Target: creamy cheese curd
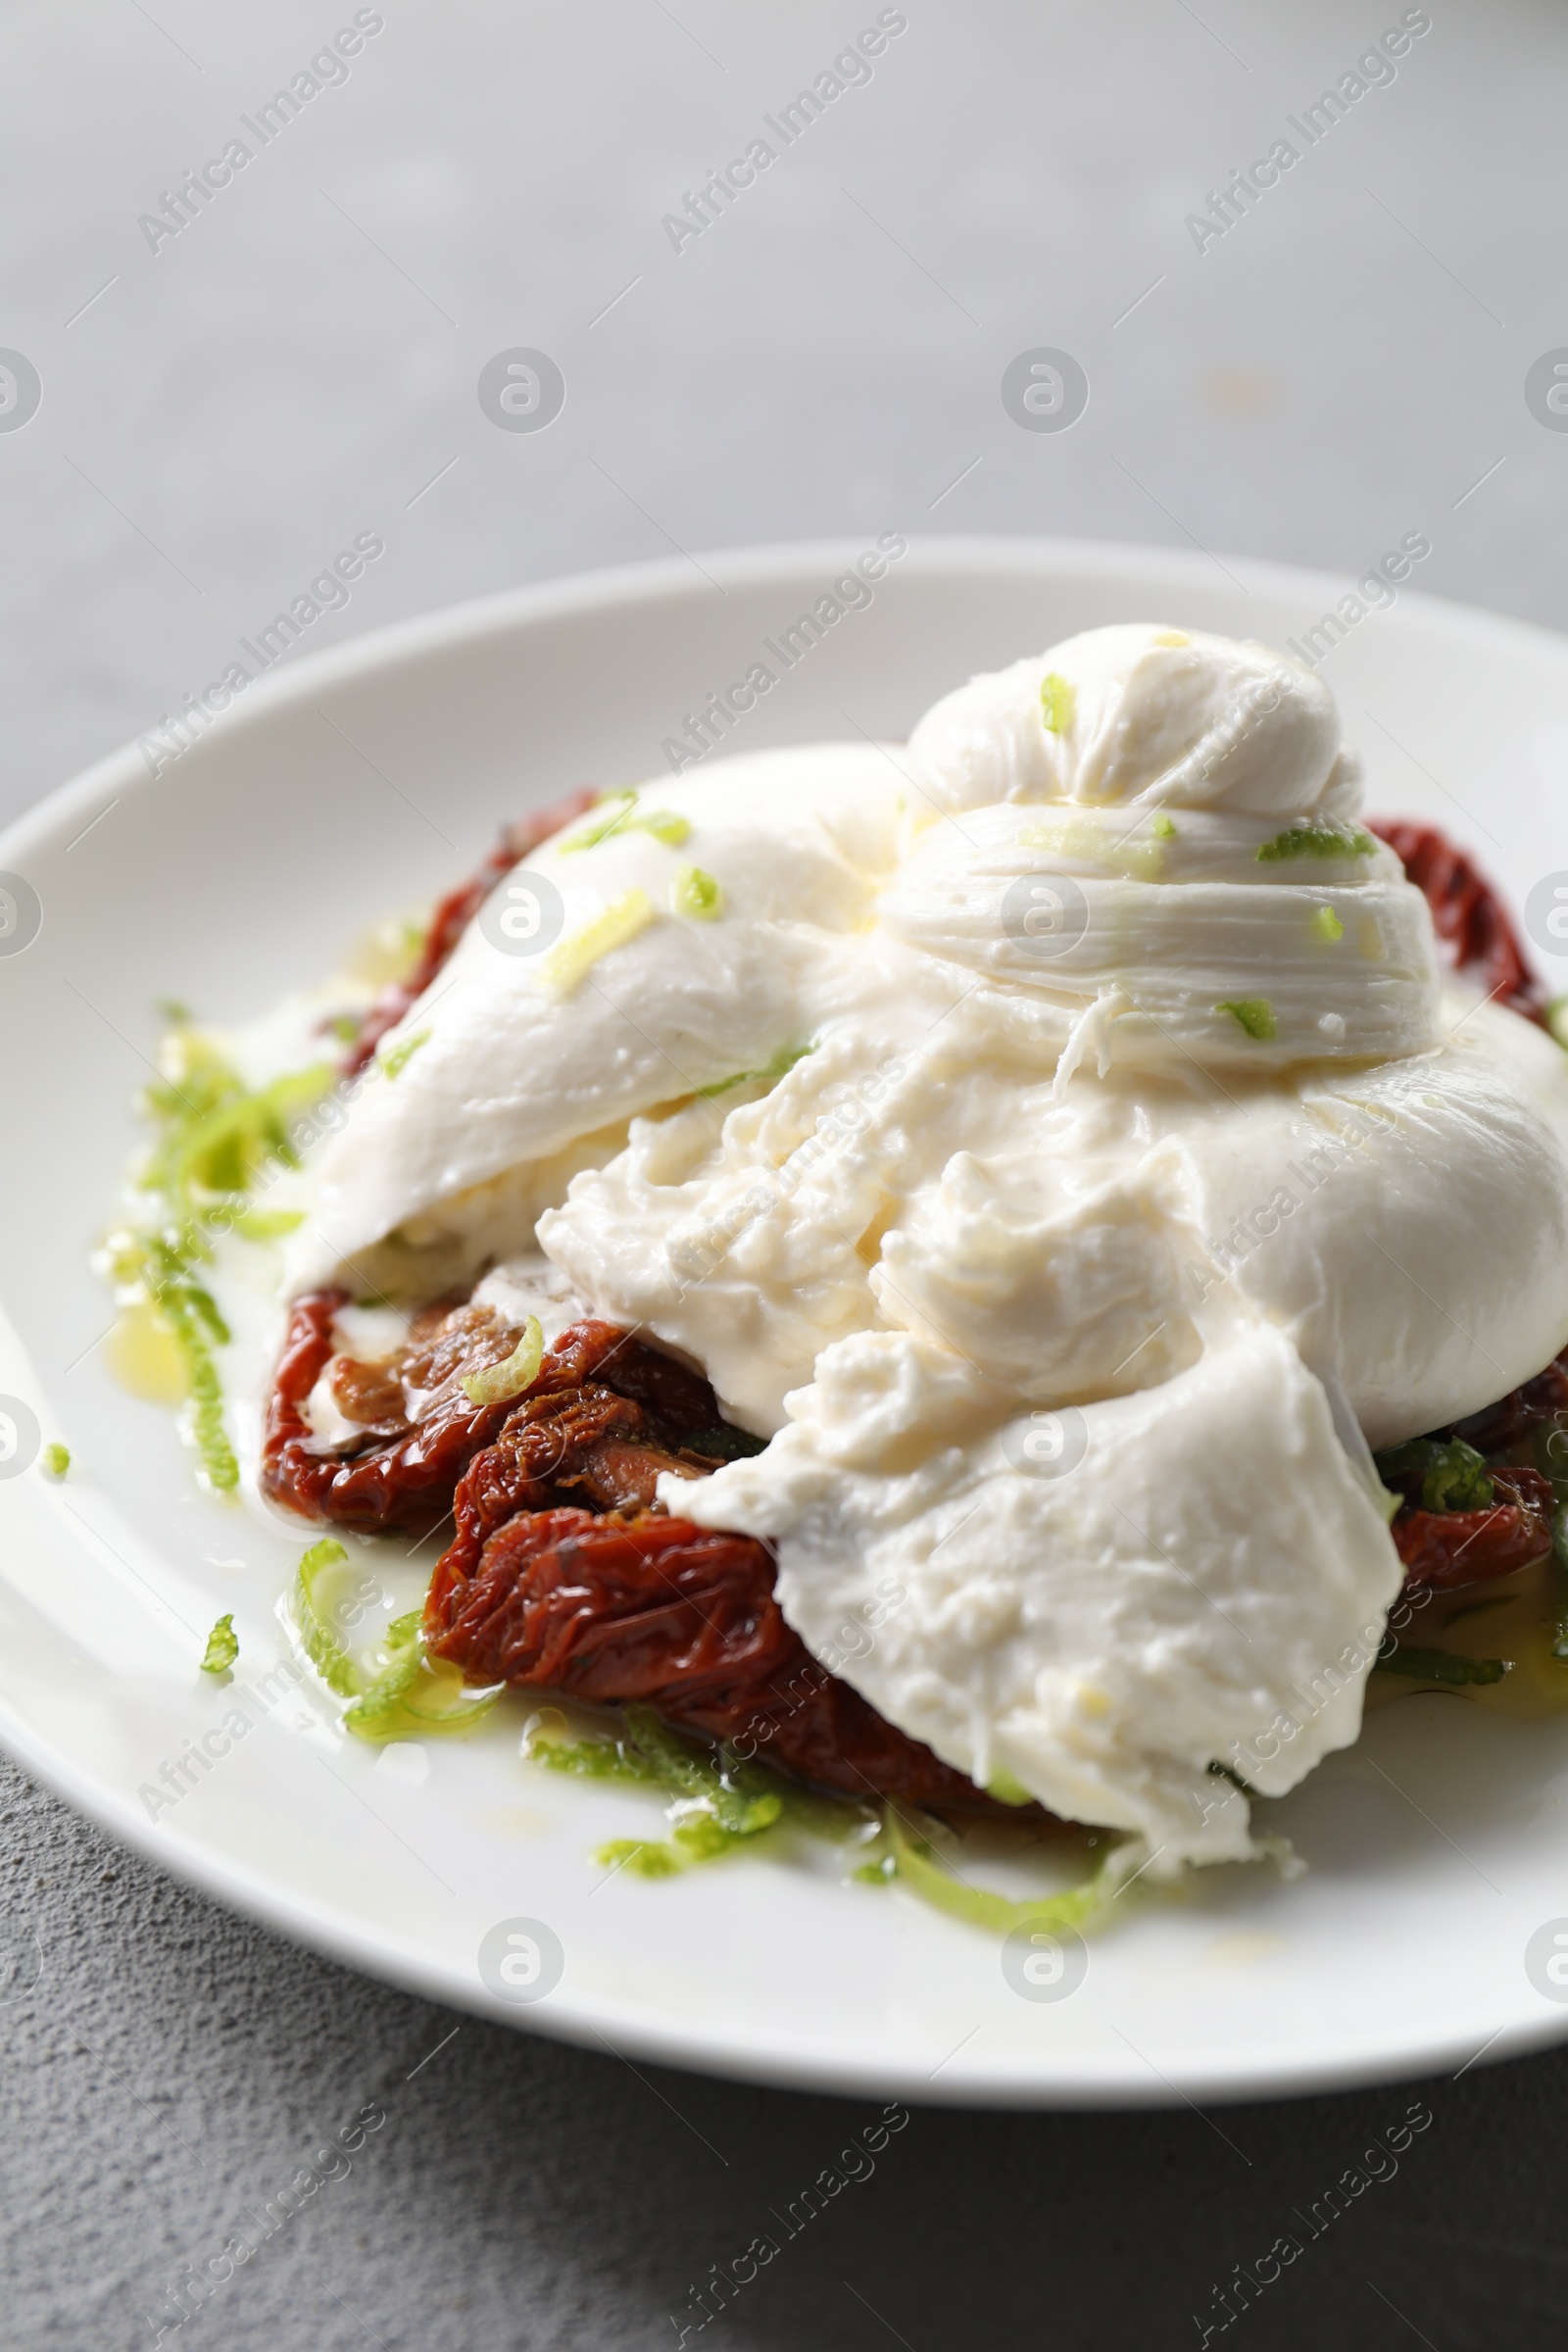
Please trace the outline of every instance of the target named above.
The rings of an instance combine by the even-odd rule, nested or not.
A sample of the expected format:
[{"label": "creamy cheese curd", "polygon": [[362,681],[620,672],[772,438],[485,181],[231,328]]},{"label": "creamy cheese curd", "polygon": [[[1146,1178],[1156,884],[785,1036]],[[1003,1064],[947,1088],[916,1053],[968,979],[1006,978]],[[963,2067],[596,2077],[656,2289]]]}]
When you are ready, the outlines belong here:
[{"label": "creamy cheese curd", "polygon": [[[600,827],[581,819],[526,861],[547,902],[535,940],[475,921],[427,994],[384,1043],[374,1082],[366,1085],[318,1160],[313,1215],[291,1262],[294,1287],[308,1287],[397,1233],[416,1254],[454,1244],[475,1260],[530,1244],[535,1217],[588,1155],[607,1158],[624,1140],[626,1118],[775,1060],[859,1000],[867,986],[859,948],[879,887],[898,862],[907,834],[907,782],[891,751],[832,745],[732,760],[680,783],[649,786],[626,821],[591,848],[570,847]],[[567,987],[552,980],[552,958],[629,900],[643,924]],[[681,877],[693,869],[718,885],[716,913],[674,912]],[[373,1280],[398,1280],[397,1261],[374,1263]]]},{"label": "creamy cheese curd", "polygon": [[731,1417],[771,1443],[664,1499],[685,1517],[764,1537],[778,1549],[780,1604],[805,1641],[897,1724],[972,1777],[1147,1839],[1152,1874],[1251,1852],[1247,1798],[1208,1766],[1242,1757],[1251,1786],[1277,1795],[1357,1732],[1365,1678],[1401,1573],[1368,1452],[1481,1407],[1541,1368],[1568,1340],[1568,1066],[1552,1041],[1511,1013],[1440,994],[1427,906],[1358,820],[1359,777],[1323,681],[1266,648],[1142,624],[1093,631],[944,698],[903,748],[830,746],[732,760],[644,790],[613,829],[579,823],[527,861],[561,894],[563,954],[513,954],[483,917],[382,1050],[384,1068],[317,1155],[290,1289],[333,1279],[420,1295],[488,1267],[483,1296],[589,1306],[699,1361]]},{"label": "creamy cheese curd", "polygon": [[984,674],[940,700],[912,731],[909,748],[940,805],[956,811],[1023,801],[1172,810],[1181,807],[1291,816],[1347,814],[1359,804],[1359,764],[1342,743],[1334,697],[1320,677],[1261,644],[1141,624],[1122,624],[1090,631],[997,673]]},{"label": "creamy cheese curd", "polygon": [[[1263,1320],[1219,1340],[1165,1385],[1089,1406],[1080,1417],[1017,1417],[1016,1401],[947,1350],[905,1335],[864,1331],[825,1351],[814,1383],[791,1401],[797,1417],[762,1457],[733,1465],[672,1505],[703,1522],[783,1537],[778,1595],[812,1649],[857,1657],[850,1676],[883,1711],[984,1784],[1003,1774],[1063,1815],[1143,1833],[1155,1876],[1183,1861],[1245,1859],[1252,1851],[1246,1797],[1205,1768],[1247,1744],[1251,1785],[1278,1794],[1359,1729],[1361,1687],[1400,1576],[1382,1512],[1339,1442],[1327,1396],[1284,1333]],[[1267,1764],[1250,1751],[1287,1712],[1298,1730]]]}]

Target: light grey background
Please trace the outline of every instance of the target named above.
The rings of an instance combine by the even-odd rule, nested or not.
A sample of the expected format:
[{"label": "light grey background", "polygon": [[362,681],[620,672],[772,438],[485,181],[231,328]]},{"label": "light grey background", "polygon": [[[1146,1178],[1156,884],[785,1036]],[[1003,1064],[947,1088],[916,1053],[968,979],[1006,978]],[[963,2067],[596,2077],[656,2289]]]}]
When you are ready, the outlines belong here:
[{"label": "light grey background", "polygon": [[[811,81],[878,11],[834,0],[770,12],[728,0],[584,0],[574,7],[386,0],[383,30],[194,220],[152,250],[138,220],[354,17],[348,4],[13,0],[0,19],[1,338],[42,376],[38,415],[0,440],[4,700],[0,813],[11,813],[204,685],[360,531],[387,550],[300,650],[486,589],[645,556],[844,531],[1004,531],[1150,540],[1359,570],[1407,531],[1432,539],[1419,586],[1558,625],[1568,618],[1567,437],[1538,423],[1523,399],[1530,364],[1568,340],[1564,263],[1568,20],[1552,6],[1433,0],[1430,31],[1233,227],[1199,252],[1186,219],[1345,73],[1401,7],[1241,0],[909,0],[906,30],[712,225],[675,251],[662,220]],[[152,2342],[183,2265],[202,2265],[340,2122],[376,2100],[388,2119],[354,2164],[175,2336],[222,2347],[673,2346],[690,2288],[835,2159],[864,2107],[643,2072],[449,2016],[292,1950],[158,1877],[7,1772],[0,1901],[41,1947],[40,1981],[0,2007],[6,2343],[92,2350]],[[1213,2284],[1266,2250],[1415,2095],[1395,2087],[1294,2107],[1095,2119],[915,2115],[879,2162],[713,2326],[736,2346],[1197,2342]],[[1542,2059],[1425,2087],[1432,2128],[1236,2326],[1254,2346],[1543,2346],[1560,2339],[1563,2060]],[[1067,433],[1022,432],[1001,405],[1003,368],[1036,345],[1069,350],[1090,377],[1089,410]],[[484,363],[512,346],[543,348],[565,375],[565,409],[543,433],[498,431],[476,398]]]}]

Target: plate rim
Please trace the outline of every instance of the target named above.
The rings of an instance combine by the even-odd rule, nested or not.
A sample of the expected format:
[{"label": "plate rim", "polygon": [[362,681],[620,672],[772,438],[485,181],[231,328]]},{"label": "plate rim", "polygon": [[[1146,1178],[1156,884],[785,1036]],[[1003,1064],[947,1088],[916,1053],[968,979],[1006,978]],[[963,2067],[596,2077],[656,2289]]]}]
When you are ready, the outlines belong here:
[{"label": "plate rim", "polygon": [[[750,585],[798,567],[845,568],[862,552],[859,538],[840,537],[761,544],[593,568],[487,593],[376,626],[307,654],[256,681],[197,740],[206,744],[251,728],[275,709],[368,674],[390,662],[472,638],[500,633],[531,618],[584,613],[609,605],[697,596],[703,592],[692,575],[698,565],[723,584]],[[905,575],[1002,571],[1122,580],[1167,579],[1173,590],[1210,586],[1211,564],[1266,594],[1306,594],[1330,604],[1347,593],[1350,575],[1253,557],[1205,555],[1146,542],[976,534],[908,536]],[[109,752],[49,791],[0,829],[0,859],[13,856],[51,830],[54,820],[86,812],[105,789],[144,789],[153,783],[135,738]],[[1538,659],[1554,659],[1568,670],[1568,634],[1539,623],[1401,585],[1397,607],[1432,628],[1467,638],[1479,631],[1501,647],[1524,640]]]},{"label": "plate rim", "polygon": [[1504,2028],[1477,2052],[1467,2036],[1414,2037],[1396,2050],[1326,2063],[1320,2059],[1283,2059],[1264,2068],[1194,2069],[1152,2082],[1131,2073],[1073,2080],[1021,2071],[1011,2082],[958,2070],[946,2083],[893,2061],[817,2060],[768,2050],[730,2033],[664,2022],[580,1992],[572,2002],[510,2006],[430,1962],[375,1944],[370,1931],[342,1924],[319,1900],[300,1894],[279,1898],[272,1882],[220,1854],[199,1854],[138,1820],[127,1801],[105,1789],[19,1723],[8,1702],[0,1697],[0,1748],[63,1800],[170,1876],[296,1945],[396,1989],[549,2039],[625,2060],[626,2049],[650,2063],[724,2081],[759,2083],[826,2096],[891,2095],[907,2104],[985,2111],[1134,2112],[1199,2104],[1244,2106],[1462,2074],[1551,2048],[1568,2035],[1568,2016]]}]

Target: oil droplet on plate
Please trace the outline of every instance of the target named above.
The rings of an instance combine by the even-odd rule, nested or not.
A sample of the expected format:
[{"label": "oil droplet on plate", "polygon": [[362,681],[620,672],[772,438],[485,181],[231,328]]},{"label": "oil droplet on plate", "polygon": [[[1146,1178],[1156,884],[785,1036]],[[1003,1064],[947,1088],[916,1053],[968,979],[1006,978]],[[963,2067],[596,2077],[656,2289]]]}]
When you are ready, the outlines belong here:
[{"label": "oil droplet on plate", "polygon": [[142,1303],[126,1307],[102,1344],[102,1357],[112,1375],[128,1394],[147,1401],[168,1405],[179,1404],[188,1393],[184,1361],[172,1333],[150,1304]]},{"label": "oil droplet on plate", "polygon": [[1251,1967],[1264,1960],[1274,1958],[1288,1949],[1287,1939],[1282,1936],[1260,1932],[1241,1932],[1216,1938],[1204,1947],[1203,1957],[1210,1965],[1227,1968]]}]

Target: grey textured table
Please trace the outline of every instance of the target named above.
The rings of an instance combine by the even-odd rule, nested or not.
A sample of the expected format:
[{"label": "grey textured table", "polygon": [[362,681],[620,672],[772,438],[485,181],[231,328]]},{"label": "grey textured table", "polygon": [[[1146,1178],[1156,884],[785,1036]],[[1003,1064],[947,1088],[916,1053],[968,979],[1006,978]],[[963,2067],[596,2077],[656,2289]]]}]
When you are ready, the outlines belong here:
[{"label": "grey textured table", "polygon": [[[908,0],[869,67],[834,64],[879,9],[811,0],[775,19],[730,0],[602,0],[570,10],[412,0],[245,10],[214,0],[12,0],[0,22],[6,286],[0,344],[32,365],[0,377],[7,812],[180,705],[362,530],[387,551],[296,651],[491,587],[642,556],[837,531],[1019,531],[1149,540],[1309,562],[1351,575],[1409,530],[1431,537],[1422,587],[1561,624],[1568,445],[1526,374],[1568,337],[1561,257],[1568,21],[1547,3],[1296,6],[1186,0]],[[6,1770],[1,1908],[42,1944],[40,1984],[1,2008],[5,2343],[93,2352],[148,2342],[177,2315],[170,2293],[362,2107],[385,2116],[357,2157],[184,2324],[212,2347],[651,2347],[677,2343],[692,2289],[833,2161],[869,2107],[658,2074],[455,2018],[291,1948],[163,1879]],[[1561,2340],[1564,2057],[1275,2108],[1036,2119],[919,2110],[878,2160],[713,2322],[715,2337],[759,2346],[1138,2345],[1200,2340],[1216,2285],[1258,2259],[1419,2097],[1434,2120],[1233,2324],[1255,2346],[1542,2346]],[[1069,352],[1088,375],[1089,410],[1067,432],[1020,430],[999,394],[1007,363],[1041,347]],[[475,394],[486,362],[522,347],[551,355],[567,394],[548,432],[499,430]],[[1285,140],[1297,159],[1219,208],[1230,174]],[[759,139],[775,152],[705,208],[690,200]],[[1389,68],[1356,62],[1412,13],[1426,23]],[[165,209],[234,139],[247,153]]]}]

